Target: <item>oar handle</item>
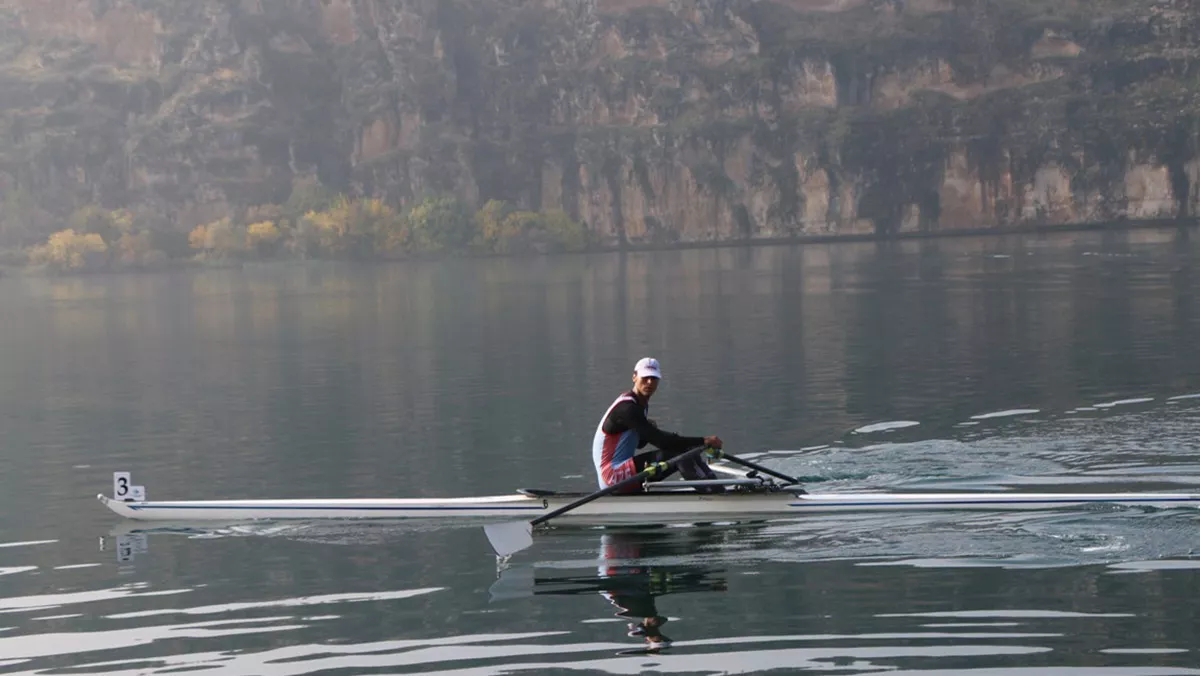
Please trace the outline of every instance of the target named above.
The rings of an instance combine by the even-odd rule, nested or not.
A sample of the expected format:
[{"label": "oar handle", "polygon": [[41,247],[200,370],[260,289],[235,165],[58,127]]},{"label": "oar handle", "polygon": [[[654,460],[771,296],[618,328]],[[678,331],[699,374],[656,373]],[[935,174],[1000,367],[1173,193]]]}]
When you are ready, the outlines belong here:
[{"label": "oar handle", "polygon": [[768,475],[787,482],[791,484],[796,484],[800,483],[797,479],[775,471],[752,462],[727,454],[723,454],[721,458]]},{"label": "oar handle", "polygon": [[609,486],[535,519],[530,522],[530,526],[536,526],[580,506],[638,483],[647,478],[673,467],[680,462],[704,451],[707,447],[701,446],[685,452],[664,462],[654,463],[646,469],[631,477]]}]

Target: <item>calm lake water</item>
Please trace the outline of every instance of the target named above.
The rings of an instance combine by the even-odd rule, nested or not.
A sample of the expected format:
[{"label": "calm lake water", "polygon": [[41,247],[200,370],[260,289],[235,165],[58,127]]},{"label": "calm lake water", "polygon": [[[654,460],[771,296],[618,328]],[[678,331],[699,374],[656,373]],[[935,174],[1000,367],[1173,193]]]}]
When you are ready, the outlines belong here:
[{"label": "calm lake water", "polygon": [[129,470],[152,498],[449,496],[506,493],[519,486],[589,489],[591,431],[641,355],[660,357],[666,377],[651,407],[661,426],[691,434],[720,434],[730,450],[805,478],[813,491],[896,489],[1200,490],[1200,242],[1176,230],[725,249],[367,267],[311,265],[65,279],[0,278],[0,674],[460,674],[811,673],[1200,675],[1200,516],[1193,510],[1082,509],[1010,514],[828,515],[798,521],[684,528],[554,529],[500,571],[480,528],[383,524],[267,524],[191,532],[132,535],[95,500],[117,470]]}]

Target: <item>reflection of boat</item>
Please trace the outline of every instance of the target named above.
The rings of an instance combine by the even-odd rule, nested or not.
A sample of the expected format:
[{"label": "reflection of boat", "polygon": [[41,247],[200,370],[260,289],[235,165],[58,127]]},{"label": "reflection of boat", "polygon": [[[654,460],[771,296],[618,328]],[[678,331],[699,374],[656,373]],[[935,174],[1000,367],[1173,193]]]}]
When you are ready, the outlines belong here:
[{"label": "reflection of boat", "polygon": [[[991,511],[1032,510],[1102,504],[1167,508],[1200,506],[1200,495],[1173,493],[836,493],[803,493],[798,486],[783,485],[759,475],[707,481],[671,481],[647,484],[645,493],[604,496],[561,515],[555,520],[595,524],[618,523],[660,523],[747,518],[793,517],[804,514],[830,512],[962,510]],[[205,521],[233,522],[256,520],[307,519],[432,519],[444,520],[485,519],[533,519],[558,509],[588,495],[584,493],[523,489],[510,495],[452,498],[306,499],[272,499],[163,501],[112,498],[98,494],[99,501],[120,516],[136,520]],[[715,485],[720,485],[725,492],[707,493]],[[120,473],[128,486],[128,473]]]},{"label": "reflection of boat", "polygon": [[353,521],[307,520],[220,522],[212,521],[150,521],[118,520],[105,530],[104,536],[119,541],[133,537],[174,537],[191,540],[241,538],[274,539],[334,546],[389,545],[421,533],[435,532],[444,533],[447,529],[456,527],[469,528],[472,524],[405,521]]},{"label": "reflection of boat", "polygon": [[627,636],[643,638],[645,644],[638,652],[654,652],[670,645],[671,640],[662,633],[668,618],[659,612],[658,599],[666,595],[699,592],[722,592],[728,590],[723,571],[703,564],[654,563],[658,560],[693,557],[700,548],[743,532],[746,528],[700,527],[685,530],[628,527],[624,528],[606,528],[600,537],[599,565],[594,573],[562,575],[544,574],[529,566],[503,569],[490,590],[492,601],[535,596],[601,595],[616,609],[615,615],[627,622]]}]

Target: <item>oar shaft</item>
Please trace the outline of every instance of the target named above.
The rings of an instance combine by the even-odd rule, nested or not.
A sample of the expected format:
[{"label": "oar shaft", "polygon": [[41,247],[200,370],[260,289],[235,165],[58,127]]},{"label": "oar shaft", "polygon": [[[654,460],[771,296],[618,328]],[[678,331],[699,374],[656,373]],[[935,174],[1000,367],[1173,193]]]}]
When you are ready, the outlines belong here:
[{"label": "oar shaft", "polygon": [[723,454],[722,458],[745,467],[796,485],[800,482],[797,479],[775,471],[752,462],[727,454]]},{"label": "oar shaft", "polygon": [[[530,526],[536,526],[542,523],[585,504],[641,482],[646,478],[658,473],[659,469],[657,462],[653,467],[643,471],[629,478],[607,487],[535,519],[530,522]],[[704,451],[705,447],[701,446],[690,450],[666,461],[667,467],[673,467],[681,461]]]}]

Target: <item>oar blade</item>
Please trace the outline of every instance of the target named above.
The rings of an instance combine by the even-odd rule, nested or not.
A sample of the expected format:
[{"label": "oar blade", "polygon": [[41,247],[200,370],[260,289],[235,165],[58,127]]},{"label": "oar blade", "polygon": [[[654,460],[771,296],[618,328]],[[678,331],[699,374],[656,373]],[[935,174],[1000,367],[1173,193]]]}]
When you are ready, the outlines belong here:
[{"label": "oar blade", "polygon": [[485,533],[496,555],[501,558],[506,558],[533,545],[532,530],[532,525],[528,522],[521,521],[492,524],[488,524],[484,526]]}]

